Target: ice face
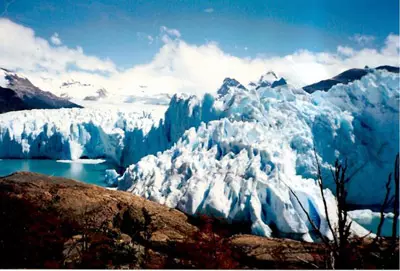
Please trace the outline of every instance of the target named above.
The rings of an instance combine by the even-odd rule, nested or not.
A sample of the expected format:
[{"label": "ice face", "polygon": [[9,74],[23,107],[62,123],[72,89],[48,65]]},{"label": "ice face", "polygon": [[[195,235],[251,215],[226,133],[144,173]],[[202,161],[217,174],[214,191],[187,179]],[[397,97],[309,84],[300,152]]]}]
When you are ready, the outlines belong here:
[{"label": "ice face", "polygon": [[42,158],[74,160],[85,157],[94,159],[97,158],[107,158],[119,163],[124,145],[125,131],[128,131],[139,128],[146,134],[152,127],[155,121],[146,114],[135,112],[127,112],[111,110],[89,109],[60,109],[58,110],[34,110],[4,113],[0,115],[0,157],[17,158]]},{"label": "ice face", "polygon": [[[313,240],[312,228],[299,204],[287,187],[291,188],[324,234],[330,236],[318,188],[315,183],[316,171],[314,146],[321,164],[325,185],[332,188],[330,169],[335,160],[347,160],[351,177],[348,199],[350,203],[362,205],[381,204],[384,194],[384,184],[388,174],[393,170],[393,162],[399,146],[399,75],[383,71],[375,71],[347,85],[338,84],[327,92],[316,91],[312,95],[284,84],[278,88],[265,87],[255,90],[229,86],[222,95],[215,96],[207,94],[203,97],[175,95],[172,99],[163,119],[159,120],[143,113],[121,112],[111,110],[87,109],[37,110],[0,114],[0,157],[46,157],[54,159],[108,158],[123,166],[129,166],[122,177],[118,179],[118,187],[191,214],[203,213],[233,221],[245,221],[251,223],[254,233],[268,236],[275,233],[294,234],[305,240]],[[336,213],[334,198],[329,190],[325,190],[331,215]],[[363,232],[354,222],[354,231]],[[110,182],[115,182],[115,176],[110,173]]]}]

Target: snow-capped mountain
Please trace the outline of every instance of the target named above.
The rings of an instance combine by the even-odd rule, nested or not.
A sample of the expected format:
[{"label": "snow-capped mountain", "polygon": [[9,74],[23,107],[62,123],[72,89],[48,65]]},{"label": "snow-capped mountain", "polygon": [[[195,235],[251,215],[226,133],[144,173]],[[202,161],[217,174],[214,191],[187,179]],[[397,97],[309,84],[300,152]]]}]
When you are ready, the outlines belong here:
[{"label": "snow-capped mountain", "polygon": [[31,109],[50,109],[67,108],[82,107],[65,99],[57,96],[49,92],[44,91],[33,85],[28,79],[17,74],[2,68],[0,68],[0,113],[12,111]]},{"label": "snow-capped mountain", "polygon": [[87,83],[73,79],[66,80],[65,82],[59,83],[50,79],[46,79],[48,87],[52,87],[52,91],[58,95],[84,107],[98,108],[99,107],[115,108],[117,110],[120,108],[134,108],[138,111],[151,109],[150,111],[157,114],[165,112],[171,98],[171,94],[160,92],[148,91],[147,86],[143,85],[137,86],[127,86],[123,89],[110,86],[107,88],[99,84]]},{"label": "snow-capped mountain", "polygon": [[258,89],[266,87],[270,87],[274,88],[280,86],[286,85],[287,83],[285,79],[283,78],[279,78],[278,80],[278,76],[272,71],[268,71],[268,72],[262,75],[257,82],[251,82],[248,84],[248,88],[251,89]]},{"label": "snow-capped mountain", "polygon": [[89,101],[97,101],[101,99],[106,98],[108,95],[108,93],[106,89],[102,88],[96,91],[96,95],[92,96],[86,96],[84,99],[84,100]]},{"label": "snow-capped mountain", "polygon": [[[202,97],[183,95],[174,95],[162,120],[143,114],[132,114],[90,109],[65,109],[51,112],[44,110],[13,112],[0,115],[0,158],[45,157],[53,159],[108,158],[123,166],[129,166],[122,177],[114,180],[119,188],[181,210],[189,214],[206,214],[232,221],[250,222],[254,233],[267,236],[283,234],[306,240],[313,240],[312,228],[297,201],[290,192],[289,187],[294,191],[323,234],[330,237],[318,187],[315,182],[316,170],[314,147],[320,160],[327,187],[333,187],[330,170],[336,158],[348,160],[350,170],[354,170],[348,193],[348,202],[360,205],[381,204],[385,191],[384,187],[388,174],[393,170],[393,161],[399,147],[399,75],[385,70],[373,70],[366,75],[346,85],[338,84],[326,92],[318,91],[312,94],[289,86],[273,88],[268,86],[248,90],[235,80],[223,80],[227,87],[217,95],[206,94]],[[333,195],[326,189],[329,211],[336,213]],[[365,232],[354,222],[352,230],[360,234]],[[115,179],[117,174],[107,174]]]},{"label": "snow-capped mountain", "polygon": [[[367,67],[363,69],[350,69],[343,72],[330,79],[325,80],[303,87],[303,89],[309,93],[313,93],[313,92],[318,90],[327,91],[337,84],[347,84],[356,80],[359,80],[373,70]],[[390,66],[384,65],[386,66],[381,66],[374,68],[377,70],[384,70],[395,73],[399,73],[399,68],[397,67]]]},{"label": "snow-capped mountain", "polygon": [[278,78],[274,72],[270,71],[261,76],[258,81],[254,82],[250,82],[247,87],[246,87],[239,82],[235,79],[231,78],[225,78],[222,85],[221,86],[218,90],[217,93],[218,95],[223,96],[227,94],[231,89],[238,88],[244,90],[258,89],[268,87],[274,88],[280,86],[286,85],[287,83],[285,79],[283,78]]},{"label": "snow-capped mountain", "polygon": [[247,89],[235,79],[229,78],[225,78],[223,81],[223,83],[219,89],[218,88],[217,94],[221,96],[223,96],[228,93],[231,88],[234,88]]},{"label": "snow-capped mountain", "polygon": [[71,79],[63,83],[54,90],[56,92],[62,97],[70,99],[92,101],[97,101],[100,99],[106,98],[108,96],[108,92],[105,88],[101,86],[97,86],[92,84],[85,83]]}]

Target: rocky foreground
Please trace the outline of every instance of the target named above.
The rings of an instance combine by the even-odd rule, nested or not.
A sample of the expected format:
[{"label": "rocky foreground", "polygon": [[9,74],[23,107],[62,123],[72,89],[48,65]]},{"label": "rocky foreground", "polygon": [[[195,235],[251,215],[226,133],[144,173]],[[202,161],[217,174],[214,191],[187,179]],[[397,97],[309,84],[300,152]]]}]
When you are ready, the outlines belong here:
[{"label": "rocky foreground", "polygon": [[[52,177],[33,173],[21,172],[0,179],[0,268],[231,268],[272,268],[276,269],[307,268],[326,268],[326,250],[322,244],[299,242],[287,239],[279,239],[265,238],[246,234],[249,230],[249,225],[229,225],[206,218],[191,218],[181,212],[121,191],[114,191],[64,178]],[[351,268],[356,267],[371,268],[382,267],[380,252],[366,250],[368,241],[359,242]]]}]

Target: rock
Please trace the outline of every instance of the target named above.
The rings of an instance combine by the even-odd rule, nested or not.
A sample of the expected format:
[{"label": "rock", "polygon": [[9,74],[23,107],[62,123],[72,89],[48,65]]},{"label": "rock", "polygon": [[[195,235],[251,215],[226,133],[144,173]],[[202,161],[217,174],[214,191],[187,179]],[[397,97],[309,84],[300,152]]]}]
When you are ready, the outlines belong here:
[{"label": "rock", "polygon": [[325,250],[322,244],[298,242],[292,240],[267,238],[237,233],[245,233],[248,225],[229,225],[208,219],[189,217],[181,212],[121,191],[114,191],[63,178],[47,176],[35,173],[19,172],[0,179],[0,247],[0,268],[161,268],[276,268],[280,269],[325,267]]}]

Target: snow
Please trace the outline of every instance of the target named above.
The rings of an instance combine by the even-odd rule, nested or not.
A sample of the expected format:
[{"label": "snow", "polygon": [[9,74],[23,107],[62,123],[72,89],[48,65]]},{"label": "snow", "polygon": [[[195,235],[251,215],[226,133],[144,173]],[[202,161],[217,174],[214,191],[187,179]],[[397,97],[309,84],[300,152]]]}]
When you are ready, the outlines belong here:
[{"label": "snow", "polygon": [[[92,159],[110,159],[122,166],[129,166],[120,178],[115,171],[106,171],[106,180],[112,185],[118,184],[118,189],[127,191],[194,215],[203,213],[233,222],[238,221],[251,223],[253,233],[266,236],[293,235],[308,241],[315,240],[312,228],[298,202],[290,192],[289,187],[294,191],[323,234],[331,238],[318,187],[315,182],[316,170],[313,146],[320,161],[326,186],[332,188],[330,169],[336,158],[343,161],[347,159],[352,179],[350,183],[348,199],[350,203],[361,205],[379,204],[383,201],[385,180],[393,168],[394,159],[399,146],[399,75],[383,71],[374,71],[361,79],[347,85],[338,84],[328,92],[317,91],[311,94],[284,84],[275,89],[266,84],[249,89],[230,85],[217,95],[206,94],[202,97],[183,95],[174,95],[162,119],[140,110],[133,112],[124,107],[117,110],[108,107],[84,109],[36,110],[0,114],[0,158],[47,157],[53,159],[76,160],[86,157]],[[325,189],[329,210],[333,221],[336,213],[334,197],[331,192]],[[366,234],[366,230],[354,222],[352,231],[360,235]]]},{"label": "snow", "polygon": [[9,83],[10,82],[6,79],[7,73],[5,70],[1,69],[0,70],[0,87],[7,88],[7,87]]},{"label": "snow", "polygon": [[169,101],[165,96],[163,102],[161,102],[161,98],[156,100],[157,103],[151,103],[155,101],[149,99],[143,102],[144,98],[135,96],[137,100],[128,100],[133,99],[131,95],[129,98],[119,97],[120,96],[115,97],[111,95],[109,97],[100,101],[102,102],[94,101],[88,101],[76,99],[71,99],[70,101],[76,104],[78,104],[88,109],[95,109],[102,110],[100,109],[114,110],[121,111],[119,110],[127,111],[140,112],[138,113],[145,112],[152,115],[151,116],[153,119],[158,120],[164,117],[165,111],[167,110],[170,98],[169,97]]},{"label": "snow", "polygon": [[71,163],[88,164],[100,164],[106,162],[106,160],[102,159],[79,159],[75,160],[57,160],[57,162],[62,163]]},{"label": "snow", "polygon": [[272,88],[288,84],[284,78],[279,78],[279,80],[277,76],[273,71],[269,71],[261,76],[258,81],[259,82],[250,82],[248,85],[248,89],[256,89],[266,87],[272,87]]}]

